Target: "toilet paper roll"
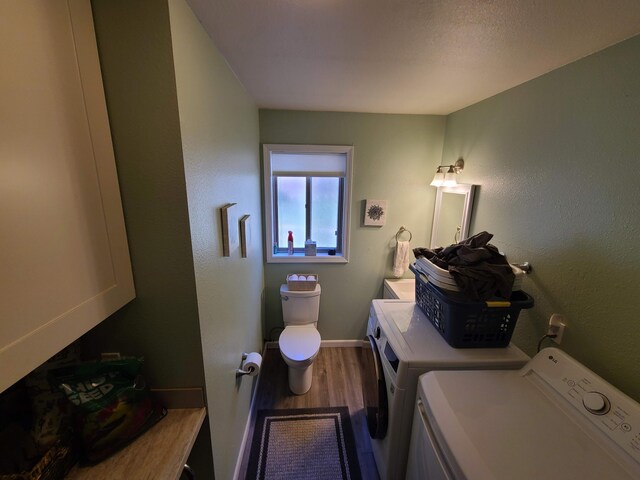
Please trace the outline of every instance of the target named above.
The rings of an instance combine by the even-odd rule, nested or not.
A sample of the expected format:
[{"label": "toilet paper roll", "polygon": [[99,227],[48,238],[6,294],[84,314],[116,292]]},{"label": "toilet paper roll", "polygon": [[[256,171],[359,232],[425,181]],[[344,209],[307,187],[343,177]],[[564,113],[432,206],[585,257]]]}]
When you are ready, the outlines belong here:
[{"label": "toilet paper roll", "polygon": [[250,352],[247,356],[242,365],[242,369],[245,371],[250,372],[249,375],[254,376],[258,375],[262,362],[262,358],[260,354],[256,352]]}]

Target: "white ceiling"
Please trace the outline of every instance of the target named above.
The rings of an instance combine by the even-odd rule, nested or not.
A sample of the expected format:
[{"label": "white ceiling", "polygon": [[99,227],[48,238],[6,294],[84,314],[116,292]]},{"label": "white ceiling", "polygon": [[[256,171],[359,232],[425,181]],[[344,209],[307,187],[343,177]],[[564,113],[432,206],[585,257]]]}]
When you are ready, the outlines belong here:
[{"label": "white ceiling", "polygon": [[304,110],[347,111],[386,113],[447,114],[491,96],[618,42],[640,33],[640,0],[189,0],[190,4],[235,73],[259,107]]}]

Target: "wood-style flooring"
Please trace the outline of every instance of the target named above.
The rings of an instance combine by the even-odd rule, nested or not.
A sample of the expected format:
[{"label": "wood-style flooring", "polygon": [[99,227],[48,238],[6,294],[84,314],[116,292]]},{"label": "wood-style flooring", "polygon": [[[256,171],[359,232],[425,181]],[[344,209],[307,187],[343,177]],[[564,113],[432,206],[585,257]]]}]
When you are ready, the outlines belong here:
[{"label": "wood-style flooring", "polygon": [[[348,406],[357,446],[357,453],[363,480],[378,480],[379,478],[371,449],[371,444],[364,413],[361,387],[359,347],[322,347],[314,362],[312,385],[310,391],[303,395],[295,395],[289,390],[287,366],[277,348],[267,348],[263,361],[253,409],[278,409]],[[239,478],[245,478],[250,451],[254,425],[252,420],[242,460]],[[253,410],[252,419],[256,418]]]}]

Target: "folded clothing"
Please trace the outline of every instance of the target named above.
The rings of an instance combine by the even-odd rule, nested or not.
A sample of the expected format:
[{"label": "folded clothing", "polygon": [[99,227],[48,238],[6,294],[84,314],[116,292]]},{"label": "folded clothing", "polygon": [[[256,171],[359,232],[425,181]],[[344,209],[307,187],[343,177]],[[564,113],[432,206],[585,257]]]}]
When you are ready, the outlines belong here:
[{"label": "folded clothing", "polygon": [[484,231],[449,247],[439,247],[435,249],[419,248],[413,249],[415,257],[423,256],[439,267],[448,270],[463,293],[475,301],[483,301],[495,297],[510,298],[515,278],[513,271],[505,256],[501,254],[496,247],[488,243],[494,235]]}]

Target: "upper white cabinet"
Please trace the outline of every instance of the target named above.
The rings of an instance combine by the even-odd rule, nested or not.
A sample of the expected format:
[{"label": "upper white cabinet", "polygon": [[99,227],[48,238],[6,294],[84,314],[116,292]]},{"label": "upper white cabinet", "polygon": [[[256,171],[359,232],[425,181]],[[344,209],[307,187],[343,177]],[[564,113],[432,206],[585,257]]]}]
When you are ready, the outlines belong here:
[{"label": "upper white cabinet", "polygon": [[5,389],[132,299],[135,295],[120,196],[89,0],[0,1],[0,391]]}]

